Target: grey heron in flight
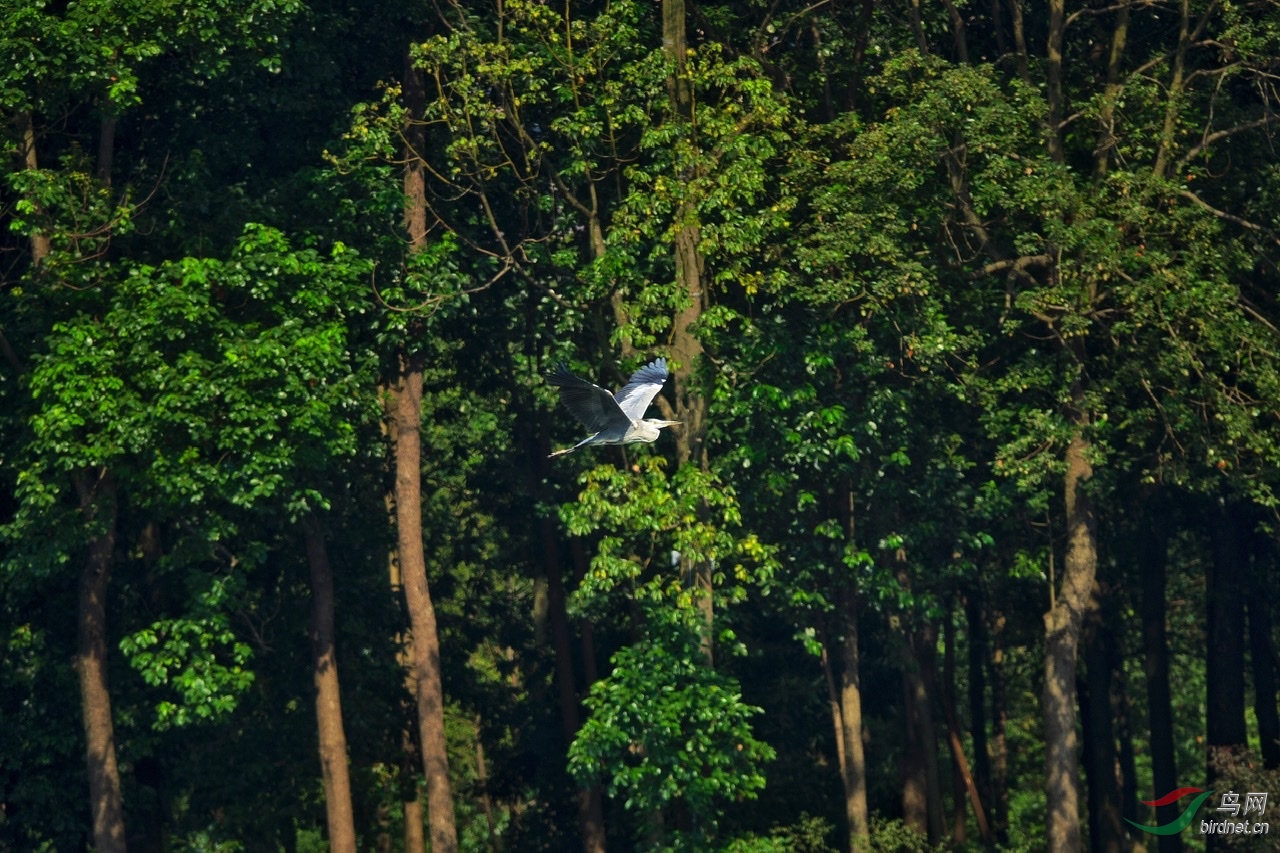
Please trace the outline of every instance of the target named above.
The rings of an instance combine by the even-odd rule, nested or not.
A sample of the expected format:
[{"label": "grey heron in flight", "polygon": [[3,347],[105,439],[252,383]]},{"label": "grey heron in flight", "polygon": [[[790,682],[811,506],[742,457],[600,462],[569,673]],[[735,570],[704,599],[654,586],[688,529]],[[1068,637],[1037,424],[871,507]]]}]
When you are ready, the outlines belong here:
[{"label": "grey heron in flight", "polygon": [[679,421],[647,419],[642,416],[669,376],[665,358],[659,358],[633,373],[627,384],[614,394],[570,373],[563,363],[546,377],[551,385],[558,387],[561,400],[565,406],[592,434],[574,446],[554,452],[548,458],[570,453],[581,447],[591,445],[618,445],[639,442],[653,443],[659,436],[662,428],[677,425]]}]

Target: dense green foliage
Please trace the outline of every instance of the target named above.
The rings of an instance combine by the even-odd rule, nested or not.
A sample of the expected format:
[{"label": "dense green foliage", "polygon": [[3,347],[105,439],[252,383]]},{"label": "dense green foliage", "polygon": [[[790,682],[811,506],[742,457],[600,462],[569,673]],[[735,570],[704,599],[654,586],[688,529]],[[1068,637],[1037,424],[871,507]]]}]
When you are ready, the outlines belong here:
[{"label": "dense green foliage", "polygon": [[[403,658],[407,621],[395,587],[389,385],[407,354],[423,359],[421,498],[427,569],[439,622],[449,758],[462,849],[569,850],[581,843],[586,788],[601,791],[607,842],[616,849],[849,850],[840,708],[858,683],[871,849],[1041,849],[1045,842],[1044,615],[1061,597],[1070,447],[1087,444],[1098,601],[1082,635],[1077,701],[1083,737],[1082,825],[1101,849],[1109,807],[1140,824],[1156,824],[1158,728],[1170,736],[1178,786],[1269,790],[1279,767],[1273,592],[1280,555],[1280,170],[1273,155],[1280,10],[1273,2],[1079,5],[1031,3],[689,3],[684,72],[664,53],[663,4],[495,2],[380,4],[0,0],[0,224],[0,851],[81,849],[94,839],[76,673],[78,580],[94,547],[110,542],[106,619],[115,742],[129,843],[144,849],[320,849],[327,832],[310,677],[306,524],[322,527],[335,573],[336,647],[360,847],[403,850],[402,816],[421,786]],[[561,360],[608,388],[653,356],[670,356],[678,384],[656,402],[670,418],[691,394],[706,405],[705,445],[678,453],[675,439],[545,458],[580,435],[541,376]],[[425,236],[406,225],[405,168],[425,171]],[[691,296],[680,239],[694,234],[702,290]],[[1239,643],[1234,657],[1213,657],[1223,631]],[[1157,658],[1168,660],[1170,696],[1160,698]]]}]

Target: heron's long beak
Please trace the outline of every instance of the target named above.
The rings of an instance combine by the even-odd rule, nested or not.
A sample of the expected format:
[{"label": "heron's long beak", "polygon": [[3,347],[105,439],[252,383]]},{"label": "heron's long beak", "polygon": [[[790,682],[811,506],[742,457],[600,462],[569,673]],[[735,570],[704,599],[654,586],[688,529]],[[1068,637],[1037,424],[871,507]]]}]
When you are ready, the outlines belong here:
[{"label": "heron's long beak", "polygon": [[660,427],[668,427],[676,425],[681,425],[683,422],[676,421],[661,420],[657,422]]}]

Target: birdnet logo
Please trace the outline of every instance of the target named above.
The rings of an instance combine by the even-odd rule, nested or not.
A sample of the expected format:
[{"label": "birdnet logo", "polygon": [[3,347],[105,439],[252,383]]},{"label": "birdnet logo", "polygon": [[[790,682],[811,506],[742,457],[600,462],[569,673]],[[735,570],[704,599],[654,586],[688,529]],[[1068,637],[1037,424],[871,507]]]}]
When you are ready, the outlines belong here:
[{"label": "birdnet logo", "polygon": [[[1269,833],[1269,822],[1261,820],[1267,806],[1268,792],[1245,792],[1242,804],[1240,793],[1228,791],[1221,794],[1215,813],[1229,813],[1231,820],[1224,815],[1214,815],[1221,819],[1200,819],[1199,832],[1203,835],[1252,835]],[[1196,795],[1179,817],[1166,823],[1157,825],[1145,825],[1126,819],[1128,823],[1145,832],[1157,835],[1172,835],[1182,832],[1192,825],[1198,811],[1208,798],[1216,792],[1193,787],[1182,787],[1152,801],[1142,801],[1144,805],[1158,808],[1174,803],[1188,795]]]}]

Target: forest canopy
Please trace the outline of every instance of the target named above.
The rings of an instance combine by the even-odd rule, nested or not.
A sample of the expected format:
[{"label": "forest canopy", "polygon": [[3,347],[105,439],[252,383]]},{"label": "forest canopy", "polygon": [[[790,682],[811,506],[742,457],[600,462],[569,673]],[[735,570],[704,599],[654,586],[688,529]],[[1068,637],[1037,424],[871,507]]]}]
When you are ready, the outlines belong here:
[{"label": "forest canopy", "polygon": [[[1270,0],[893,2],[471,2],[0,0],[0,383],[0,850],[690,851],[1280,849],[1280,841],[1205,834],[1233,801],[1251,825],[1265,824],[1280,775],[1273,589],[1280,559],[1280,203],[1280,6]],[[660,357],[672,373],[650,410],[672,426],[653,443],[590,447],[551,458],[583,437],[546,378],[558,365],[609,389]]]}]

